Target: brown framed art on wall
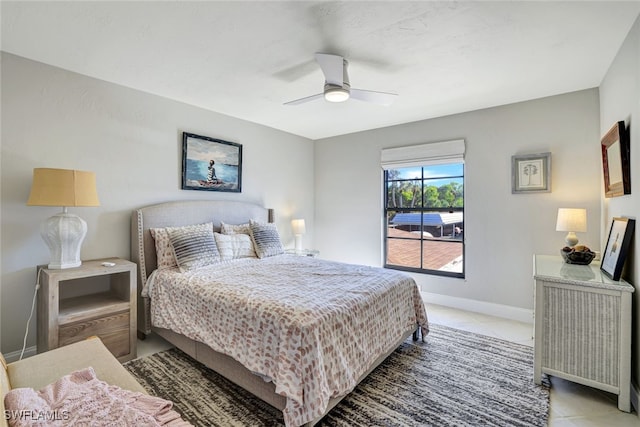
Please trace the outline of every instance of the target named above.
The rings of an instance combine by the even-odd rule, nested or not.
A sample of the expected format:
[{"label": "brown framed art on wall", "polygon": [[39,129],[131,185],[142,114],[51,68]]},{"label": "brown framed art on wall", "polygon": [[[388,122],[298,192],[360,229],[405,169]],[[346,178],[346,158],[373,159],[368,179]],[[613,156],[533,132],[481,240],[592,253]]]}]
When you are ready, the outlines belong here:
[{"label": "brown framed art on wall", "polygon": [[629,129],[625,127],[624,121],[618,121],[605,135],[601,141],[601,148],[603,169],[605,197],[608,198],[631,194],[630,167],[630,152]]}]

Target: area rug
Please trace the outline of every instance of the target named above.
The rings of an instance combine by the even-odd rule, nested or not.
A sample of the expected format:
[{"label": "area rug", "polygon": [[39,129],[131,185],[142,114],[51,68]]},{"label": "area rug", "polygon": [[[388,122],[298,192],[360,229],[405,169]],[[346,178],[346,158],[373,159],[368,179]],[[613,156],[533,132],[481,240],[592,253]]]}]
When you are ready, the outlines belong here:
[{"label": "area rug", "polygon": [[[397,349],[317,425],[324,426],[546,426],[549,412],[549,385],[547,380],[540,387],[533,382],[533,349],[523,345],[438,325],[431,325],[431,330],[425,343],[408,340]],[[278,411],[176,349],[172,349],[129,362],[124,365],[150,393],[174,401],[176,410],[187,420],[197,426],[284,426],[282,414]]]}]

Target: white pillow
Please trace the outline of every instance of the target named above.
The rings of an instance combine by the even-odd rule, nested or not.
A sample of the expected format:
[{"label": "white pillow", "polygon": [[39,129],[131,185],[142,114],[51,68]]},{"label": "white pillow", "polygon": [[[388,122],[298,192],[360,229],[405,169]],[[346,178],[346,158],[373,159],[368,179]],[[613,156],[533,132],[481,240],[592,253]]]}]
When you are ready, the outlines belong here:
[{"label": "white pillow", "polygon": [[228,234],[214,233],[216,244],[222,260],[227,260],[241,258],[255,258],[257,257],[251,237],[246,234]]},{"label": "white pillow", "polygon": [[221,233],[226,235],[239,234],[243,234],[250,235],[250,224],[248,223],[235,225],[227,224],[221,221]]},{"label": "white pillow", "polygon": [[149,228],[150,232],[155,242],[157,261],[157,268],[158,270],[177,267],[175,256],[171,244],[167,228]]}]

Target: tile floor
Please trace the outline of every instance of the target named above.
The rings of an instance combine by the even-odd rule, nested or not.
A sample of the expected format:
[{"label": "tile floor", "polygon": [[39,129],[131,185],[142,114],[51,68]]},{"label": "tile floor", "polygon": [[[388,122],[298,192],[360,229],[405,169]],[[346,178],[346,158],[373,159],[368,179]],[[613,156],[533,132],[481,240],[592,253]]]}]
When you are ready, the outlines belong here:
[{"label": "tile floor", "polygon": [[[617,410],[617,396],[604,392],[557,378],[552,378],[549,427],[571,427],[575,426],[596,427],[640,427],[640,417],[634,412],[628,414]],[[430,322],[491,336],[526,345],[533,346],[532,331],[532,325],[530,324],[432,304],[427,304],[427,311]],[[144,341],[138,341],[138,356],[141,357],[170,348],[171,345],[158,336],[151,335]]]}]

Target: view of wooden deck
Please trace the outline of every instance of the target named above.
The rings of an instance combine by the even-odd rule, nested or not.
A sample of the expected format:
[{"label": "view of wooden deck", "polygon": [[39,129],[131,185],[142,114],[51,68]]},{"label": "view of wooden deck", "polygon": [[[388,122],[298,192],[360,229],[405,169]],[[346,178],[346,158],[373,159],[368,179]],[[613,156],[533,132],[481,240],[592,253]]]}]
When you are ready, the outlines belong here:
[{"label": "view of wooden deck", "polygon": [[422,268],[435,270],[462,271],[462,265],[463,247],[460,241],[454,240],[447,242],[426,239],[421,241],[420,235],[415,232],[410,232],[401,230],[394,228],[388,228],[388,237],[402,237],[403,239],[388,239],[387,264],[416,268],[420,268],[420,245],[423,244],[423,264]]}]

